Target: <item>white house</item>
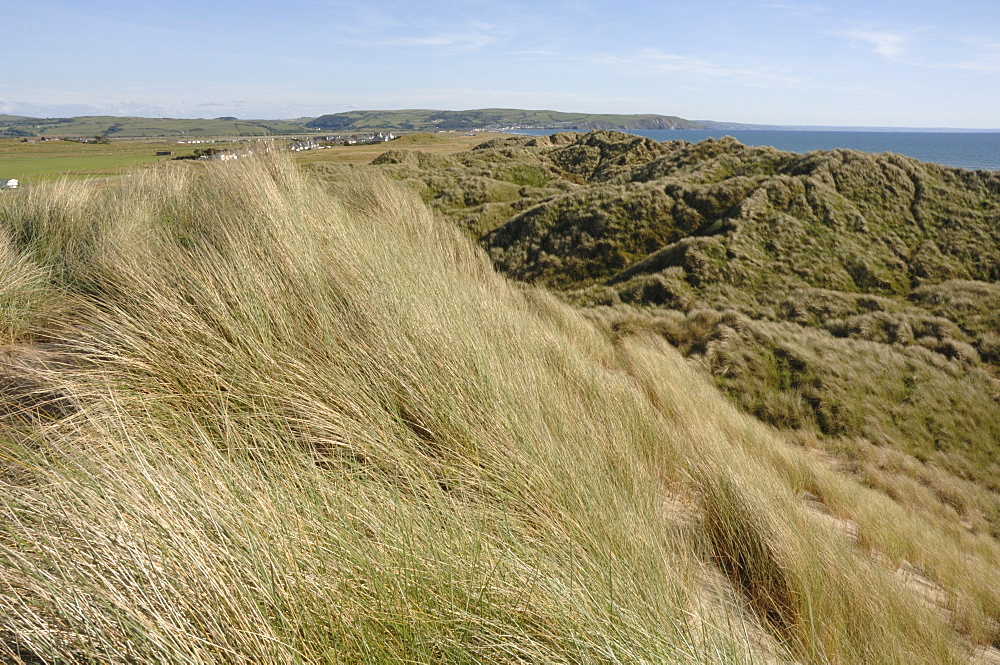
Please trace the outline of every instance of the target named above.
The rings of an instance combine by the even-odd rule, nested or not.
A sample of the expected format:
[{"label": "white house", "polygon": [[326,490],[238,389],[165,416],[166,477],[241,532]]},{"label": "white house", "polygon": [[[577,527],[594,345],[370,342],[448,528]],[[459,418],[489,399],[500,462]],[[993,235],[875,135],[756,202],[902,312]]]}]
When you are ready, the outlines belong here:
[{"label": "white house", "polygon": [[13,189],[18,188],[20,182],[16,179],[0,179],[0,189]]},{"label": "white house", "polygon": [[289,150],[294,151],[301,151],[315,149],[319,147],[315,140],[309,140],[297,141],[292,143],[289,147]]}]

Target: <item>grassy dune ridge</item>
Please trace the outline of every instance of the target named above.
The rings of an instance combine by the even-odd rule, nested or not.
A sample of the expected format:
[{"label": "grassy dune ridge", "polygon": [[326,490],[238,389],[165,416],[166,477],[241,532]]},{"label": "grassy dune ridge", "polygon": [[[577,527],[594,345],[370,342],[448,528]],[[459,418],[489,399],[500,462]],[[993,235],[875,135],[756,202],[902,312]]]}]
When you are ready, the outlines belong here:
[{"label": "grassy dune ridge", "polygon": [[[432,215],[417,196],[368,172],[327,187],[280,158],[194,168],[167,167],[98,189],[82,182],[39,187],[0,200],[0,300],[6,349],[0,385],[0,650],[13,662],[810,662],[959,663],[1000,634],[1000,550],[992,537],[945,527],[831,471],[733,406],[661,336],[616,335],[538,289],[516,285],[495,273],[486,255],[452,225]],[[936,600],[914,590],[900,569],[943,589]]]},{"label": "grassy dune ridge", "polygon": [[875,155],[846,150],[798,154],[745,146],[731,139],[663,143],[611,131],[494,139],[466,153],[444,156],[395,150],[376,158],[372,166],[412,187],[436,212],[477,236],[500,270],[518,279],[552,288],[616,335],[653,332],[699,363],[735,404],[807,448],[818,449],[838,468],[907,507],[978,533],[1000,536],[1000,493],[997,445],[1000,440],[1000,291],[996,262],[1000,251],[999,175],[948,168],[891,154]]}]

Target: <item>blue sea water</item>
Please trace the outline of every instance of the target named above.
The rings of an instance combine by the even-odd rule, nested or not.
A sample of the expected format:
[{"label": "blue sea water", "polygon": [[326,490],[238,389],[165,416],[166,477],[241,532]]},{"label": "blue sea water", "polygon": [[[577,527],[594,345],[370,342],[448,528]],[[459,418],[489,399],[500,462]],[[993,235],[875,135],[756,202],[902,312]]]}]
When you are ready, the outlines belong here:
[{"label": "blue sea water", "polygon": [[[629,133],[647,137],[659,141],[679,140],[699,142],[705,139],[731,136],[748,146],[771,146],[778,149],[797,153],[844,148],[873,153],[892,152],[902,154],[923,161],[973,170],[1000,170],[1000,132],[916,132],[894,131],[818,131],[796,130],[628,130]],[[516,130],[516,134],[549,135],[554,130]]]}]

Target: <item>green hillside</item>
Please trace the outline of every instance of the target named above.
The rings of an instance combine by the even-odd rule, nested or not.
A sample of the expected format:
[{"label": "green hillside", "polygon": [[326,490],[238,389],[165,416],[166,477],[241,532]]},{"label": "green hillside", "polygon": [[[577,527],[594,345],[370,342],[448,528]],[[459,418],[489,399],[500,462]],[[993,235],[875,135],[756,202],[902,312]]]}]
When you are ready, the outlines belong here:
[{"label": "green hillside", "polygon": [[90,136],[105,135],[111,138],[203,137],[216,136],[260,136],[280,134],[292,134],[301,132],[303,121],[293,120],[240,120],[233,118],[205,119],[185,119],[101,116],[84,116],[68,118],[29,118],[10,116],[0,116],[0,138],[9,138],[25,136]]},{"label": "green hillside", "polygon": [[334,131],[373,129],[409,131],[460,131],[509,128],[572,129],[688,129],[701,128],[701,124],[676,117],[651,114],[626,115],[573,113],[550,111],[507,109],[481,109],[462,111],[409,110],[387,111],[355,111],[321,116],[309,122],[309,127]]},{"label": "green hillside", "polygon": [[327,131],[342,132],[358,132],[378,130],[410,131],[441,131],[512,127],[555,129],[675,129],[701,128],[701,124],[672,116],[649,114],[626,115],[571,113],[509,109],[482,109],[466,111],[408,110],[386,111],[359,111],[324,115],[314,119],[307,118],[280,120],[246,120],[229,117],[210,119],[183,119],[104,116],[85,116],[66,118],[35,118],[0,114],[0,138],[15,138],[37,136],[89,136],[105,135],[111,138],[245,137]]},{"label": "green hillside", "polygon": [[7,114],[0,114],[0,122],[4,122],[22,120],[28,119],[28,116],[23,116]]}]

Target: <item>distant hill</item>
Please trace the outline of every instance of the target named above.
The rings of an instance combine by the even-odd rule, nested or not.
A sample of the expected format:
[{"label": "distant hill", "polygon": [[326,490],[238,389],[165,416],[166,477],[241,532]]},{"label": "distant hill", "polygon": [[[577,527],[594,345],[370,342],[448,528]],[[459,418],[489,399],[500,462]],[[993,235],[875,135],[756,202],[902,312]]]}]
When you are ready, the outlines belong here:
[{"label": "distant hill", "polygon": [[294,134],[310,131],[359,132],[369,130],[422,131],[527,128],[578,130],[605,129],[683,129],[700,128],[705,125],[676,117],[651,114],[626,115],[570,113],[508,109],[482,109],[467,111],[410,110],[386,111],[357,111],[324,115],[314,119],[306,118],[279,120],[240,119],[230,116],[208,119],[188,119],[100,116],[85,116],[66,118],[36,118],[0,114],[0,138],[43,136],[83,136],[106,135],[112,138],[194,137],[225,136],[259,136],[281,134]]},{"label": "distant hill", "polygon": [[302,132],[305,120],[242,120],[231,117],[211,119],[188,119],[100,116],[85,116],[66,118],[35,118],[16,116],[0,116],[0,138],[40,136],[85,136],[106,135],[112,138],[196,137],[223,136],[261,136],[279,134],[292,134]]},{"label": "distant hill", "polygon": [[343,131],[347,130],[380,129],[415,131],[456,130],[541,129],[589,130],[598,129],[701,129],[703,124],[676,117],[651,114],[618,115],[606,114],[568,113],[544,110],[491,109],[460,111],[414,110],[382,111],[355,111],[320,116],[307,125],[319,129]]},{"label": "distant hill", "polygon": [[117,116],[85,116],[62,118],[39,118],[15,115],[0,114],[0,138],[43,136],[83,136],[106,135],[112,138],[137,138],[286,135],[307,132],[358,132],[380,130],[407,132],[527,129],[546,129],[567,131],[709,129],[736,130],[935,131],[974,131],[944,129],[765,125],[688,119],[656,114],[599,114],[495,108],[459,111],[447,111],[424,109],[398,110],[365,110],[322,115],[317,118],[273,119],[240,119],[233,116],[224,116],[211,119],[123,117]]}]

